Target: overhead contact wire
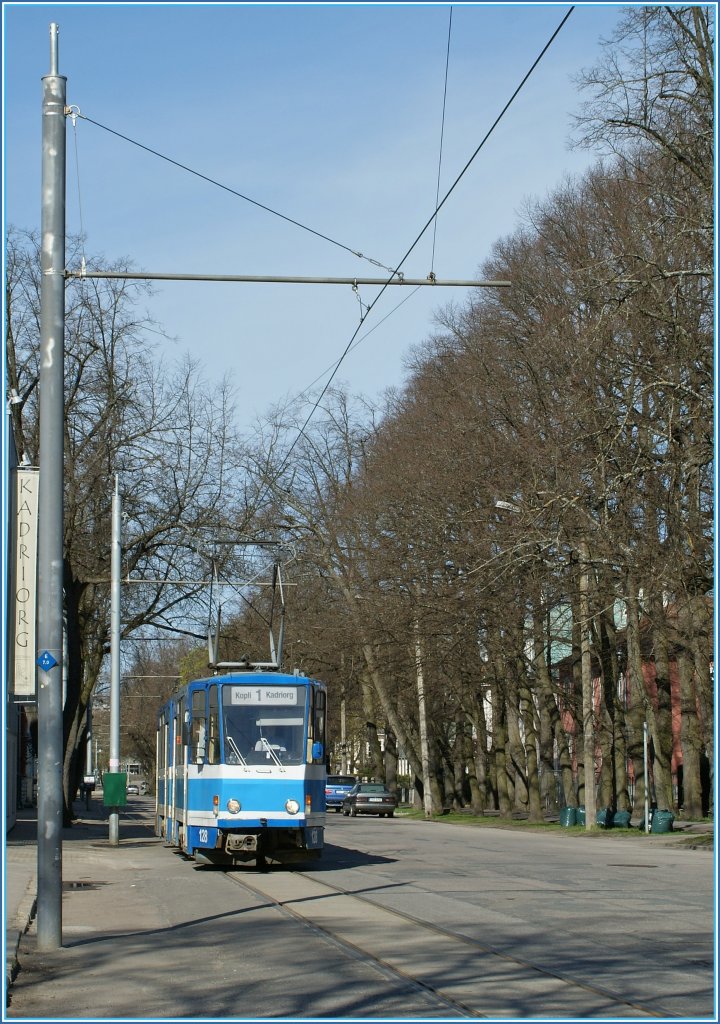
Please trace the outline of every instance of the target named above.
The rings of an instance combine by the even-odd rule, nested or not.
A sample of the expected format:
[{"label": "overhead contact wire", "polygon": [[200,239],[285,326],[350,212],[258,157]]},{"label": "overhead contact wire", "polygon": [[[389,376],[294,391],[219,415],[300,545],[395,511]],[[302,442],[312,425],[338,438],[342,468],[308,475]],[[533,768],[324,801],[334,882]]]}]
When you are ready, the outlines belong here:
[{"label": "overhead contact wire", "polygon": [[[574,4],[566,13],[562,20],[509,99],[448,190],[403,257],[393,272],[394,277],[403,265],[426,231],[459,183],[506,113],[536,68],[574,10]],[[387,282],[376,298],[376,302],[388,286]]]},{"label": "overhead contact wire", "polygon": [[85,246],[85,236],[82,207],[82,198],[80,181],[79,158],[76,119],[78,114],[72,115],[73,125],[73,133],[75,160],[76,180],[80,233],[82,257],[83,265],[86,259]]},{"label": "overhead contact wire", "polygon": [[[390,280],[397,274],[422,237],[492,134],[538,65],[574,10],[574,4],[569,9],[515,90],[442,199],[417,236],[393,271]],[[288,450],[279,471],[283,471],[295,447],[304,433],[312,417],[320,404],[353,344],[364,321],[389,286],[389,282],[386,282],[368,306],[365,315],[351,337],[322,391],[318,397],[297,436]]]}]

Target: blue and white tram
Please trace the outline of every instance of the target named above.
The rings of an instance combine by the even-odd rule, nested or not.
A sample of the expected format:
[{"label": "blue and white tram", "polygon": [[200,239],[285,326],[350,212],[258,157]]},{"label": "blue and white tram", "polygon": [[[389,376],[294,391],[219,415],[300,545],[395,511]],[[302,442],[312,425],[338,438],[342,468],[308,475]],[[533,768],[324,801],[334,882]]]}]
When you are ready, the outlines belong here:
[{"label": "blue and white tram", "polygon": [[302,676],[260,671],[242,671],[193,681],[175,693],[159,711],[157,733],[156,834],[201,863],[233,864],[255,860],[260,866],[269,860],[286,863],[320,858],[324,841],[326,761],[326,690],[324,684]]}]

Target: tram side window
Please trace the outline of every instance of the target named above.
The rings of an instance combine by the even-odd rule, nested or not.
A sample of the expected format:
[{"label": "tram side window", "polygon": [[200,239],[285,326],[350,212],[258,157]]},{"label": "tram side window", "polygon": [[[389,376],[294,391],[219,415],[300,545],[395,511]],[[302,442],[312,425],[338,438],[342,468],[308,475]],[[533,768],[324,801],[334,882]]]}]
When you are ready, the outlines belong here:
[{"label": "tram side window", "polygon": [[158,765],[159,771],[163,771],[167,768],[168,754],[167,746],[168,726],[164,711],[159,720],[158,731],[159,742],[158,743]]},{"label": "tram side window", "polygon": [[192,694],[191,746],[192,759],[197,765],[204,762],[206,754],[207,722],[206,711],[206,690],[195,690]]},{"label": "tram side window", "polygon": [[164,754],[162,745],[164,729],[164,715],[160,714],[157,719],[156,728],[156,778],[162,772],[164,765]]},{"label": "tram side window", "polygon": [[326,710],[326,695],[324,691],[319,689],[315,691],[315,741],[320,743],[322,748],[319,756],[313,759],[319,763],[324,763],[325,759],[325,732]]},{"label": "tram side window", "polygon": [[218,696],[218,687],[214,683],[209,690],[209,723],[208,746],[208,761],[211,765],[220,763],[220,746],[219,723]]},{"label": "tram side window", "polygon": [[[313,763],[325,763],[325,730],[326,708],[326,696],[324,691],[319,689],[311,689],[311,703],[308,732],[307,761]],[[320,751],[318,756],[313,756],[313,750],[315,743],[320,743]],[[315,748],[316,755],[319,748]]]},{"label": "tram side window", "polygon": [[170,760],[170,766],[177,765],[180,759],[179,754],[182,740],[181,735],[179,714],[176,706],[174,710],[171,739]]},{"label": "tram side window", "polygon": [[175,718],[175,743],[174,764],[181,765],[184,759],[183,747],[187,746],[188,741],[187,728],[187,723],[185,719],[185,697],[179,699]]}]

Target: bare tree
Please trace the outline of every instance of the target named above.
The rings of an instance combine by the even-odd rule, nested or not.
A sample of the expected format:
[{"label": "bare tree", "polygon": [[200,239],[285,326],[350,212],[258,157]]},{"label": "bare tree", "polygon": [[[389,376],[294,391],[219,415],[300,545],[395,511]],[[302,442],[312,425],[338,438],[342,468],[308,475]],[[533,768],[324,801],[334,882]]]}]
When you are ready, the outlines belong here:
[{"label": "bare tree", "polygon": [[[78,754],[83,742],[87,707],[109,647],[110,557],[110,508],[115,474],[121,476],[124,513],[123,540],[125,587],[123,634],[127,637],[148,624],[165,631],[187,623],[192,599],[204,593],[194,548],[204,531],[220,531],[226,523],[236,528],[248,510],[239,444],[232,424],[232,394],[228,381],[214,386],[201,380],[198,366],[189,362],[173,367],[155,365],[145,331],[153,322],[137,308],[147,289],[127,280],[68,282],[66,301],[64,587],[67,636],[67,678],[64,711],[64,792],[68,822],[80,768]],[[30,233],[9,232],[6,297],[8,381],[23,400],[13,407],[15,431],[21,456],[37,462],[39,263],[37,237]]]}]

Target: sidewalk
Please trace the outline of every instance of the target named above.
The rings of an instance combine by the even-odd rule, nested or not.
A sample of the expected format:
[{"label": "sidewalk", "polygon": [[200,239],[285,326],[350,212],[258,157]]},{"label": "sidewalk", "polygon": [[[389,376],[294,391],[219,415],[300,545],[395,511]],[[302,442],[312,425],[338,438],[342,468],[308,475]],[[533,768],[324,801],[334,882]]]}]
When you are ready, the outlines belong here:
[{"label": "sidewalk", "polygon": [[[5,888],[4,897],[6,940],[6,989],[10,988],[17,972],[17,956],[20,940],[35,918],[37,897],[37,807],[18,809],[15,824],[5,839]],[[62,828],[63,860],[65,868],[69,853],[76,842],[85,845],[91,841],[108,840],[107,810],[102,803],[102,792],[86,803],[84,799],[75,803],[75,813],[79,815],[71,829]],[[129,821],[137,815],[128,807],[121,811],[120,839],[126,838]],[[65,869],[63,871],[63,889],[67,886]]]},{"label": "sidewalk", "polygon": [[6,988],[10,987],[17,969],[17,952],[20,940],[35,913],[36,899],[37,851],[37,808],[26,808],[17,811],[16,823],[6,838],[5,855],[5,889],[4,894],[6,949]]}]

